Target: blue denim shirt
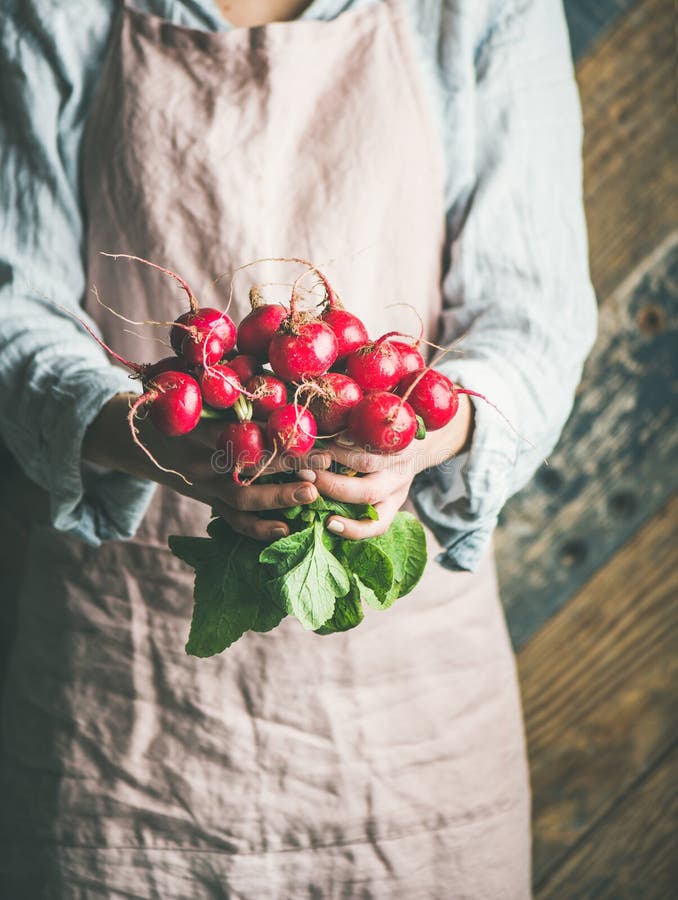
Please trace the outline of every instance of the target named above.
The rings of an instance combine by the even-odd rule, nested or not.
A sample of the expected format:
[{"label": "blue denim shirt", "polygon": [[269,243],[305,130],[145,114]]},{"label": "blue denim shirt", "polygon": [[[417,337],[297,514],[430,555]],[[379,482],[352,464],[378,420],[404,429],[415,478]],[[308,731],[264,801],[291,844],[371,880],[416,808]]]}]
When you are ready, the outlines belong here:
[{"label": "blue denim shirt", "polygon": [[[595,336],[595,300],[589,277],[582,201],[580,112],[561,0],[405,0],[420,51],[422,69],[438,114],[447,167],[446,191],[450,264],[443,284],[444,344],[464,334],[459,353],[438,366],[456,381],[490,397],[506,418],[481,401],[475,402],[475,427],[469,454],[419,475],[411,491],[417,510],[447,549],[438,560],[452,569],[473,569],[485,550],[503,503],[529,479],[553,447],[568,415],[584,361]],[[131,388],[126,372],[111,364],[91,338],[44,298],[78,311],[86,291],[84,234],[78,173],[81,137],[116,7],[116,0],[8,0],[0,28],[0,325],[0,436],[30,477],[49,492],[53,525],[92,543],[133,536],[150,499],[154,485],[121,473],[100,471],[81,463],[81,444],[85,430],[111,396]],[[136,0],[139,8],[188,27],[221,30],[229,28],[214,0]],[[330,19],[350,8],[386,0],[314,0],[302,17]]]}]

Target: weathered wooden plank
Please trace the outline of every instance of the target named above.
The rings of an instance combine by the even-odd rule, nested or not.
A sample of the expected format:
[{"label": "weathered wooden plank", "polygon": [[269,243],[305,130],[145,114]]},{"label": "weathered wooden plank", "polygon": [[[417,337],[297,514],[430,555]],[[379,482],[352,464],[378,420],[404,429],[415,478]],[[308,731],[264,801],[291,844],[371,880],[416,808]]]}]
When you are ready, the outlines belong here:
[{"label": "weathered wooden plank", "polygon": [[667,900],[675,897],[678,884],[678,857],[676,853],[676,832],[678,824],[678,743],[657,766],[629,790],[591,836],[575,849],[564,865],[535,893],[536,900]]},{"label": "weathered wooden plank", "polygon": [[564,4],[570,35],[573,57],[577,60],[585,54],[604,31],[624,12],[633,4],[636,0],[598,0],[594,4],[588,0],[565,0]]},{"label": "weathered wooden plank", "polygon": [[585,121],[585,182],[593,277],[601,302],[600,336],[586,372],[575,410],[549,468],[543,468],[525,491],[506,506],[496,542],[502,591],[514,640],[519,647],[665,500],[675,485],[671,456],[675,451],[675,374],[676,304],[678,300],[675,224],[678,205],[678,128],[672,112],[675,102],[673,14],[671,0],[640,0],[577,66]]},{"label": "weathered wooden plank", "polygon": [[676,559],[678,524],[678,496],[674,497],[523,649],[518,656],[533,786],[535,883],[539,884],[560,867],[572,847],[587,837],[615,803],[674,744],[678,731],[675,685],[678,681],[678,569]]},{"label": "weathered wooden plank", "polygon": [[675,114],[676,94],[676,14],[673,0],[640,0],[577,66],[584,125],[584,176],[585,199],[590,237],[590,256],[593,281],[602,303],[641,261],[654,251],[675,227],[678,204],[678,120]]},{"label": "weathered wooden plank", "polygon": [[512,500],[504,512],[496,543],[502,591],[515,644],[520,647],[664,501],[677,484],[678,422],[678,234],[649,260],[646,267],[611,297],[601,310],[598,341],[588,364],[575,411],[548,466],[541,469],[530,488]]}]

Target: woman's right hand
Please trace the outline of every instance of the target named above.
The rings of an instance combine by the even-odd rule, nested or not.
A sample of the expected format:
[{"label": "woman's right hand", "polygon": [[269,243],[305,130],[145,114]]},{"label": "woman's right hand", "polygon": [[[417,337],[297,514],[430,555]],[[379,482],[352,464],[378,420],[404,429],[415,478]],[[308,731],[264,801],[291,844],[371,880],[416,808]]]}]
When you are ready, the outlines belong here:
[{"label": "woman's right hand", "polygon": [[[258,513],[312,502],[319,494],[314,485],[315,469],[326,469],[330,464],[330,455],[322,451],[313,451],[295,462],[300,481],[282,484],[254,484],[250,486],[237,485],[230,474],[218,471],[212,462],[217,437],[223,427],[223,422],[204,420],[190,433],[181,437],[165,437],[146,420],[136,420],[140,439],[162,466],[182,473],[190,483],[157,467],[133,441],[128,422],[129,405],[137,396],[132,394],[118,394],[108,402],[86,432],[83,444],[83,458],[99,465],[162,484],[214,508],[235,531],[262,541],[271,542],[290,533],[284,519],[262,518]],[[269,471],[281,470],[273,464]]]}]

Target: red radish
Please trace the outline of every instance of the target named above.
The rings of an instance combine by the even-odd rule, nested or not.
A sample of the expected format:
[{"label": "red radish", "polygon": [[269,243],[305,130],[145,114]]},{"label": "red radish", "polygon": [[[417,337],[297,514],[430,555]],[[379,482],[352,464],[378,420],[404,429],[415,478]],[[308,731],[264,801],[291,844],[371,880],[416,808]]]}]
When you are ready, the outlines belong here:
[{"label": "red radish", "polygon": [[263,374],[254,377],[247,382],[247,391],[252,402],[253,417],[266,420],[273,410],[287,404],[287,386],[273,375]]},{"label": "red radish", "polygon": [[360,402],[350,411],[348,431],[353,438],[371,452],[396,453],[407,447],[414,439],[417,429],[416,414],[410,405],[394,394],[384,390],[378,390],[366,394]]},{"label": "red radish", "polygon": [[398,386],[397,391],[404,401],[409,401],[414,397],[413,407],[424,423],[427,430],[435,430],[442,427],[450,421],[457,412],[460,394],[478,398],[488,405],[500,415],[515,434],[534,448],[533,444],[520,434],[500,409],[482,393],[456,385],[441,373],[428,367],[426,367],[415,372],[409,373]]},{"label": "red radish", "polygon": [[142,366],[143,370],[143,380],[147,380],[163,372],[172,371],[188,372],[188,366],[186,361],[175,356],[163,358],[156,362],[151,364],[145,364]]},{"label": "red radish", "polygon": [[188,329],[193,312],[189,311],[178,316],[171,328],[169,336],[171,346],[177,356],[181,354],[181,346]]},{"label": "red radish", "polygon": [[[254,305],[252,311],[241,320],[237,332],[237,345],[240,353],[252,356],[263,362],[267,361],[269,357],[269,347],[271,339],[278,329],[280,325],[289,313],[288,308],[280,304],[265,304]],[[252,302],[256,303],[254,297]]]},{"label": "red radish", "polygon": [[350,410],[359,403],[363,396],[363,392],[359,385],[349,377],[340,373],[331,372],[319,377],[307,386],[314,395],[309,407],[315,418],[319,431],[323,434],[334,434],[346,428],[348,421]]},{"label": "red radish", "polygon": [[269,349],[269,360],[274,373],[284,380],[294,382],[324,374],[336,360],[338,351],[337,337],[328,325],[307,313],[297,313],[293,311],[283,322],[271,341]]},{"label": "red radish", "polygon": [[[330,327],[337,337],[338,347],[336,362],[342,362],[348,354],[368,341],[368,334],[364,323],[356,316],[345,309],[326,276],[315,266],[307,260],[299,258],[291,258],[291,260],[305,265],[318,276],[325,289],[325,309],[320,318]],[[291,309],[294,310],[295,290],[293,286],[292,294]]]},{"label": "red radish", "polygon": [[[260,328],[260,318],[270,314],[266,305],[259,305],[261,297],[255,287],[249,292],[253,310],[240,325],[238,340],[240,351],[264,358],[263,351],[267,350],[267,358],[275,374],[283,380],[294,382],[324,374],[336,360],[339,347],[337,338],[332,329],[315,315],[297,310],[297,284],[305,275],[300,275],[293,284],[288,314],[283,315],[279,320],[277,329],[272,334],[268,328]],[[295,257],[277,260],[277,261],[300,262],[316,273],[325,286],[329,305],[334,305],[336,298],[325,276],[309,262]],[[243,334],[243,325],[249,326]],[[277,314],[284,308],[279,306]],[[262,330],[264,335],[259,343]]]},{"label": "red radish", "polygon": [[425,367],[425,362],[416,345],[409,344],[403,341],[397,340],[390,340],[390,342],[399,352],[402,360],[405,373],[411,372]]},{"label": "red radish", "polygon": [[[166,435],[173,436],[189,433],[198,423],[202,409],[202,398],[199,385],[195,378],[187,372],[169,369],[169,358],[165,358],[154,364],[141,364],[130,361],[113,350],[100,338],[88,324],[69,310],[63,310],[78,321],[106,352],[141,379],[144,391],[131,405],[128,420],[136,442],[152,460],[156,462],[147,449],[139,441],[134,421],[137,412],[143,406],[150,406],[149,417],[157,429]],[[180,361],[180,367],[185,368],[185,364]],[[158,410],[154,411],[157,404]]]},{"label": "red radish", "polygon": [[223,409],[231,407],[240,395],[242,391],[242,385],[235,371],[226,364],[217,364],[206,369],[199,375],[199,381],[204,401],[214,408]]},{"label": "red radish", "polygon": [[266,426],[267,435],[271,444],[278,453],[283,452],[294,457],[301,456],[312,448],[317,435],[317,426],[313,415],[305,408],[297,404],[292,403],[276,409],[271,413]]},{"label": "red radish", "polygon": [[260,464],[265,458],[267,451],[264,433],[260,425],[251,421],[240,421],[227,424],[218,437],[216,443],[217,448],[226,454],[226,459],[220,462],[226,470],[235,472],[237,481],[237,474],[243,469],[251,468]]},{"label": "red radish", "polygon": [[254,356],[242,354],[238,354],[227,362],[228,366],[235,371],[242,384],[246,384],[251,378],[263,370],[259,362]]},{"label": "red radish", "polygon": [[442,428],[452,420],[458,409],[458,392],[452,382],[443,374],[434,369],[422,367],[405,375],[398,385],[397,392],[400,396],[405,396],[417,415],[423,420],[427,431],[432,431]]},{"label": "red radish", "polygon": [[[136,415],[143,406],[150,406],[149,416],[156,429],[169,436],[176,436],[188,433],[198,424],[202,410],[202,398],[197,380],[185,372],[167,369],[168,359],[161,360],[156,364],[141,364],[132,362],[114,351],[103,341],[89,325],[69,310],[58,307],[78,321],[106,352],[141,379],[144,391],[129,407],[128,422],[134,442],[159,469],[182,478],[188,484],[192,484],[182,473],[162,466],[140,439],[135,422]],[[156,367],[161,367],[158,373]]]},{"label": "red radish", "polygon": [[146,403],[150,404],[149,417],[155,427],[165,435],[178,436],[192,431],[198,423],[202,409],[202,399],[198,383],[192,376],[182,372],[166,371],[152,378],[145,386],[145,393],[133,404],[132,409],[138,408]]},{"label": "red radish", "polygon": [[381,338],[376,341],[366,344],[349,354],[346,360],[346,373],[365,391],[381,390],[388,391],[396,385],[404,374],[404,367],[401,355],[397,348],[388,340]]},{"label": "red radish", "polygon": [[128,254],[104,254],[113,259],[121,258],[142,263],[171,277],[178,283],[187,295],[190,307],[190,311],[179,316],[174,322],[170,331],[170,343],[175,353],[184,357],[190,365],[212,365],[232,349],[235,344],[236,327],[234,323],[226,313],[209,307],[201,309],[196,298],[187,282],[179,275],[173,271],[143,258]]},{"label": "red radish", "polygon": [[[213,308],[201,308],[198,312],[189,314],[183,323],[184,336],[181,342],[180,354],[191,365],[202,365],[207,366],[214,365],[234,347],[236,336],[236,327],[230,317],[225,313]],[[172,344],[172,334],[170,340]]]},{"label": "red radish", "polygon": [[359,318],[339,305],[337,300],[337,305],[331,306],[322,314],[322,320],[334,331],[338,341],[338,353],[336,362],[341,362],[354,350],[368,342],[368,335],[366,327]]}]

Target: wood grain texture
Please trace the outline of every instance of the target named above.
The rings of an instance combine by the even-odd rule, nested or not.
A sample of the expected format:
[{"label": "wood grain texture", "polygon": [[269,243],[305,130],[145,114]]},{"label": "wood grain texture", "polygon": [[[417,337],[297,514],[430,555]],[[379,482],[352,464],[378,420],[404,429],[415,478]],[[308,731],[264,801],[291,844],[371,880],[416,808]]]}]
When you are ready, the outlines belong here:
[{"label": "wood grain texture", "polygon": [[[564,863],[572,847],[590,840],[605,849],[593,831],[625,793],[656,764],[675,742],[678,728],[675,686],[678,681],[678,569],[676,562],[678,523],[678,495],[663,509],[562,609],[518,655],[533,785],[535,885],[543,884]],[[574,891],[565,897],[585,896]]]},{"label": "wood grain texture", "polygon": [[678,827],[678,743],[654,768],[627,791],[587,840],[575,847],[563,866],[535,893],[535,900],[670,900],[675,899],[678,882],[678,855],[676,851],[676,834]]},{"label": "wood grain texture", "polygon": [[676,12],[673,0],[643,0],[634,5],[612,30],[577,67],[584,123],[584,177],[585,199],[590,238],[590,258],[593,281],[602,303],[629,273],[659,245],[676,226],[678,206],[678,119],[676,115]]},{"label": "wood grain texture", "polygon": [[678,457],[678,372],[676,368],[678,341],[678,234],[659,249],[604,305],[600,314],[598,341],[587,365],[576,408],[550,461],[550,466],[541,468],[530,488],[512,500],[502,515],[502,526],[496,540],[501,587],[514,643],[519,647],[657,510],[677,487],[676,464]]},{"label": "wood grain texture", "polygon": [[529,487],[505,506],[496,542],[500,580],[514,642],[519,648],[662,504],[676,487],[675,464],[678,375],[676,368],[678,285],[678,228],[678,118],[675,114],[676,63],[675,20],[672,0],[639,0],[579,64],[577,70],[584,117],[585,198],[589,228],[592,277],[602,306],[598,340],[587,366],[575,408],[548,468],[542,468]]}]

